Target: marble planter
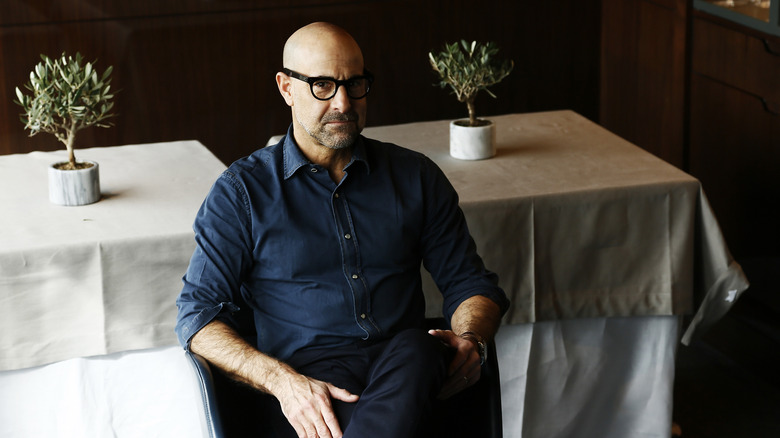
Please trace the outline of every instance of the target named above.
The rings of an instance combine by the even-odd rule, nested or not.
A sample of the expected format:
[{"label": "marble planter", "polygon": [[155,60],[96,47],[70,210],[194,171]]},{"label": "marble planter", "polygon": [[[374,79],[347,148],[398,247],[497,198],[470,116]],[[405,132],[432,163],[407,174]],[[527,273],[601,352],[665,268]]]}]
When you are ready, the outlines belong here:
[{"label": "marble planter", "polygon": [[60,205],[71,206],[76,206],[90,204],[98,201],[101,196],[99,178],[99,167],[97,162],[87,161],[94,165],[86,169],[68,170],[60,170],[56,166],[63,163],[55,163],[49,166],[48,170],[49,190],[49,196],[50,202]]},{"label": "marble planter", "polygon": [[465,160],[481,160],[494,156],[496,152],[495,141],[495,125],[491,122],[483,126],[463,126],[469,121],[465,119],[450,122],[450,155],[455,158]]}]

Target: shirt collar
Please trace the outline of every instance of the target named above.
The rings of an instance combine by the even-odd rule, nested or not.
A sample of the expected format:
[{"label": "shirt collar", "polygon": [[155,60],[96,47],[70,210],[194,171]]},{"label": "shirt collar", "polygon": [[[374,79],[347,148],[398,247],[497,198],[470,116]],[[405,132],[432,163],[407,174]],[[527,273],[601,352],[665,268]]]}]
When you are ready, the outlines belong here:
[{"label": "shirt collar", "polygon": [[[284,179],[289,179],[298,169],[311,163],[302,153],[294,139],[292,124],[288,129],[287,133],[282,142],[284,170]],[[365,164],[367,174],[371,172],[365,144],[364,138],[361,134],[357,139],[353,150],[353,154],[352,158],[345,168],[346,169],[350,168],[355,162],[361,162]]]}]

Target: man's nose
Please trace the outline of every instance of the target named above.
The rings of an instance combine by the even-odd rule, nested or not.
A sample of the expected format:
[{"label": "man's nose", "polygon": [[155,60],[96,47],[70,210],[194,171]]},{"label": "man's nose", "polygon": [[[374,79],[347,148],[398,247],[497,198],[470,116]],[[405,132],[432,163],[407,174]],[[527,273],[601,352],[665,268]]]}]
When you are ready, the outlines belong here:
[{"label": "man's nose", "polygon": [[331,100],[331,105],[333,109],[338,109],[342,111],[340,112],[345,112],[351,108],[351,100],[347,93],[346,87],[340,86]]}]

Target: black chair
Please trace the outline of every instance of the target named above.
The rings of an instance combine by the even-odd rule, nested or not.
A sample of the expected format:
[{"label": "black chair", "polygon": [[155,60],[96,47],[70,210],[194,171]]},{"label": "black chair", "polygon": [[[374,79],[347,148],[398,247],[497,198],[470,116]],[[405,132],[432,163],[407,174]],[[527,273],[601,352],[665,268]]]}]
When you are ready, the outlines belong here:
[{"label": "black chair", "polygon": [[[210,438],[227,438],[253,436],[274,436],[263,428],[262,414],[269,403],[279,404],[273,397],[258,392],[245,385],[235,382],[218,370],[212,368],[204,358],[192,352],[186,352],[194,368],[199,382]],[[434,416],[435,421],[439,426],[433,438],[473,437],[502,438],[502,420],[499,370],[495,348],[495,344],[491,342],[488,351],[488,360],[483,368],[481,378],[475,385],[444,402]],[[428,319],[429,328],[449,328],[443,319]]]}]

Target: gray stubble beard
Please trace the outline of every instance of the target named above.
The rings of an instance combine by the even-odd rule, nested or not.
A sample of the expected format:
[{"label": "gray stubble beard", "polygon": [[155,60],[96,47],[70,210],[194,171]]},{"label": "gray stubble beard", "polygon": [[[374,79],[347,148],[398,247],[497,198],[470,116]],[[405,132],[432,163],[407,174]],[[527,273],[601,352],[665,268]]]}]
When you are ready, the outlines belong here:
[{"label": "gray stubble beard", "polygon": [[[306,132],[320,144],[328,148],[335,150],[339,150],[351,147],[355,142],[362,130],[359,126],[359,116],[353,112],[341,114],[326,114],[320,121],[319,129],[313,130],[302,124],[301,125]],[[352,133],[344,133],[344,135],[340,135],[328,132],[325,128],[328,121],[355,121],[356,132]]]}]

